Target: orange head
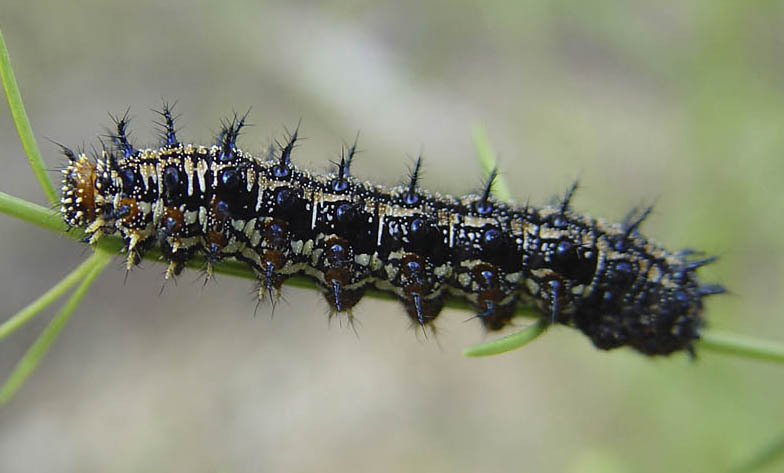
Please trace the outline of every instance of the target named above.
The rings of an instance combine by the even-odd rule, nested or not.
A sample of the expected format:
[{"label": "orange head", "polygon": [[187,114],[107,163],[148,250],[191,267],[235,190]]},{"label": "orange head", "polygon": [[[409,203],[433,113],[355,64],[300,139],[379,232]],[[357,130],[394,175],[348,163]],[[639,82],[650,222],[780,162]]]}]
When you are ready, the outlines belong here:
[{"label": "orange head", "polygon": [[96,211],[95,199],[96,195],[96,165],[89,160],[86,155],[81,154],[77,157],[70,149],[65,148],[63,151],[70,161],[68,166],[63,171],[63,177],[61,201],[61,212],[65,221],[68,225],[82,227],[95,219]]}]

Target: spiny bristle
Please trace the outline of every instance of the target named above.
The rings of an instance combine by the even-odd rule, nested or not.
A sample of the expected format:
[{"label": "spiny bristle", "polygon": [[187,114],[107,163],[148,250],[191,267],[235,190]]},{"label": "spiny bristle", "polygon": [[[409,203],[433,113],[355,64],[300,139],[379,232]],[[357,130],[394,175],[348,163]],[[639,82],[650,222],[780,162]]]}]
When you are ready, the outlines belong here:
[{"label": "spiny bristle", "polygon": [[699,268],[715,261],[718,259],[718,255],[709,257],[697,260],[686,262],[678,268],[681,271],[686,271],[686,272],[695,270]]},{"label": "spiny bristle", "polygon": [[297,140],[299,139],[298,136],[301,123],[301,119],[292,133],[287,132],[288,136],[285,145],[277,144],[281,150],[280,157],[280,166],[288,166],[291,162],[291,154],[296,145]]},{"label": "spiny bristle", "polygon": [[121,117],[116,116],[109,114],[115,126],[115,132],[108,135],[108,136],[119,149],[122,152],[123,156],[127,158],[134,155],[135,151],[129,140],[129,135],[127,130],[130,120],[129,114],[130,110],[130,106]]},{"label": "spiny bristle", "polygon": [[485,202],[489,199],[492,193],[492,189],[496,179],[498,175],[498,168],[493,168],[487,178],[485,182],[484,189],[482,195],[482,201]]},{"label": "spiny bristle", "polygon": [[561,202],[561,206],[560,210],[561,214],[565,214],[569,209],[571,201],[574,196],[579,184],[578,180],[575,180],[570,186],[567,190]]},{"label": "spiny bristle", "polygon": [[624,240],[628,240],[633,232],[637,231],[642,222],[650,215],[653,209],[653,206],[649,206],[639,213],[637,208],[633,209],[624,219],[622,226],[624,229]]},{"label": "spiny bristle", "polygon": [[170,104],[164,100],[160,110],[152,110],[156,113],[161,116],[163,121],[154,122],[159,128],[161,135],[161,139],[163,146],[174,147],[179,145],[175,129],[175,121],[180,117],[173,116],[172,112],[177,103]]},{"label": "spiny bristle", "polygon": [[716,284],[706,284],[698,287],[697,290],[698,295],[702,296],[722,294],[726,293],[728,291],[723,286]]}]

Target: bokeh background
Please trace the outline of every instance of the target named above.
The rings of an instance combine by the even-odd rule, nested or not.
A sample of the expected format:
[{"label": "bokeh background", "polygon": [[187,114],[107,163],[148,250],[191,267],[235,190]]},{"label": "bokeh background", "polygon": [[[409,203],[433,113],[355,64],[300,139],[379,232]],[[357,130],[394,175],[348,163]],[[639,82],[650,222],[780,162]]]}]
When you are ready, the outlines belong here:
[{"label": "bokeh background", "polygon": [[[182,138],[211,141],[221,117],[252,107],[252,127],[242,138],[243,148],[259,153],[301,118],[304,140],[294,156],[297,164],[325,171],[345,141],[362,131],[355,174],[390,184],[400,181],[421,149],[426,159],[424,184],[441,192],[462,193],[476,189],[483,179],[471,140],[472,125],[482,124],[489,134],[517,200],[544,203],[580,177],[576,208],[617,221],[633,206],[656,201],[656,211],[644,231],[670,248],[693,247],[722,257],[700,273],[704,280],[724,283],[732,294],[709,299],[706,313],[712,328],[783,340],[784,211],[784,6],[782,2],[581,1],[321,2],[92,1],[50,2],[3,0],[0,21],[33,126],[48,165],[54,170],[64,161],[48,138],[75,146],[95,144],[109,117],[131,106],[135,143],[154,143],[152,108],[163,98],[178,101]],[[37,372],[0,414],[0,472],[258,471],[514,471],[599,472],[718,471],[743,462],[784,435],[783,367],[703,351],[695,363],[683,355],[651,360],[630,351],[599,352],[577,331],[558,327],[521,351],[489,359],[465,359],[460,350],[487,337],[468,313],[452,310],[441,315],[438,342],[417,337],[397,303],[366,299],[358,306],[359,334],[327,321],[325,301],[315,292],[288,288],[272,319],[267,305],[254,314],[252,283],[224,276],[203,288],[199,274],[187,272],[159,296],[164,267],[147,261],[126,278],[119,257],[91,291]],[[87,256],[84,246],[0,215],[0,297],[4,319],[40,295]],[[46,202],[27,165],[6,106],[0,110],[0,190],[42,204]],[[52,310],[0,345],[0,376],[5,377],[45,324]]]}]

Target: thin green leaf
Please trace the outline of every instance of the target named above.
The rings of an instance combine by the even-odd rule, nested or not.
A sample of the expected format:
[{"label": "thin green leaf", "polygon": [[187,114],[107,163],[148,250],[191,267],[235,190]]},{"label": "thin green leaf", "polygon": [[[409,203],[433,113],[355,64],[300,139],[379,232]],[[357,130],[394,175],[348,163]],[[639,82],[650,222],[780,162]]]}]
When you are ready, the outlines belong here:
[{"label": "thin green leaf", "polygon": [[[473,127],[472,136],[479,160],[481,166],[485,175],[489,175],[492,170],[497,168],[497,163],[496,156],[491,146],[486,132],[483,126],[477,124]],[[512,200],[512,195],[509,186],[499,173],[493,185],[493,193],[496,198],[503,201],[508,201]]]},{"label": "thin green leaf", "polygon": [[709,350],[743,357],[771,361],[784,364],[784,344],[736,334],[709,331],[702,334],[701,340],[699,342],[699,348],[705,350]]},{"label": "thin green leaf", "polygon": [[8,378],[0,388],[0,406],[8,402],[21,387],[51,346],[91,285],[111,259],[112,254],[97,250],[87,261],[91,262],[88,273],[62,308],[53,318],[47,326],[19,361]]},{"label": "thin green leaf", "polygon": [[85,277],[95,264],[95,255],[93,255],[54,286],[33,302],[8,319],[0,325],[0,340],[11,334],[30,320],[66,292],[73,286]]},{"label": "thin green leaf", "polygon": [[[59,215],[51,210],[34,203],[0,192],[0,213],[14,216],[24,221],[58,233],[71,239],[81,241],[85,236],[81,229],[73,229],[69,231]],[[248,265],[235,260],[225,260],[213,266],[214,273],[239,277],[251,280],[257,280],[256,276]],[[116,255],[125,247],[122,239],[116,236],[103,236],[94,248]],[[286,286],[315,290],[321,290],[313,280],[303,276],[297,276],[286,280]],[[196,256],[186,263],[186,267],[193,269],[203,270],[207,263],[204,258]],[[143,259],[161,262],[161,254],[159,249],[153,248],[144,253]],[[367,293],[370,297],[389,300],[394,299],[392,295],[386,292],[371,289]],[[447,302],[446,307],[465,309],[469,307],[465,302],[457,300]]]},{"label": "thin green leaf", "polygon": [[70,237],[76,236],[80,237],[82,235],[70,234],[67,233],[67,227],[59,213],[47,208],[31,202],[0,192],[0,212],[41,227]]},{"label": "thin green leaf", "polygon": [[11,113],[19,135],[21,143],[30,163],[32,169],[51,205],[58,205],[58,197],[54,187],[47,174],[46,167],[33,134],[31,126],[24,107],[16,79],[11,65],[10,60],[3,36],[0,29],[0,78],[3,84]]},{"label": "thin green leaf", "polygon": [[541,317],[538,320],[526,328],[520,331],[510,335],[481,344],[466,348],[463,352],[463,356],[474,357],[481,357],[501,354],[518,349],[539,337],[544,332],[548,325]]}]

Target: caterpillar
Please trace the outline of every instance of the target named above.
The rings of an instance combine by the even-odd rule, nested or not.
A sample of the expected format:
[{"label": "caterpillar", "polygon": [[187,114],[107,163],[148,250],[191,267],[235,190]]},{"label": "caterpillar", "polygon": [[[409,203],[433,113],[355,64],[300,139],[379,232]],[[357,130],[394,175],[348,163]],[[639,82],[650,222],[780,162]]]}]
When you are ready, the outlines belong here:
[{"label": "caterpillar", "polygon": [[286,278],[303,274],[318,282],[333,314],[347,314],[351,321],[352,309],[371,285],[398,298],[413,323],[430,328],[448,298],[467,300],[486,329],[499,330],[510,322],[519,304],[532,306],[549,322],[577,327],[601,350],[629,346],[647,355],[665,355],[682,349],[692,353],[702,325],[703,297],[725,291],[719,284],[700,284],[695,271],[716,258],[694,259],[694,251],[669,251],[642,236],[638,229],[651,210],[634,211],[619,225],[574,212],[570,204],[576,188],[573,184],[559,203],[539,208],[502,202],[491,195],[495,171],[488,178],[482,192],[458,197],[429,192],[420,187],[421,156],[411,171],[407,185],[387,186],[357,180],[350,171],[357,145],[345,146],[334,172],[319,175],[297,167],[291,159],[298,140],[299,126],[261,159],[236,147],[248,113],[225,120],[212,146],[181,143],[177,135],[171,106],[165,103],[159,113],[160,147],[137,150],[128,139],[129,116],[115,117],[109,145],[91,157],[60,146],[69,163],[63,171],[61,212],[67,226],[83,228],[92,244],[103,235],[119,233],[125,243],[128,270],[137,264],[145,251],[157,245],[168,264],[166,279],[176,276],[195,254],[206,258],[208,274],[215,263],[230,257],[248,264],[257,277],[259,298],[277,301]]}]

